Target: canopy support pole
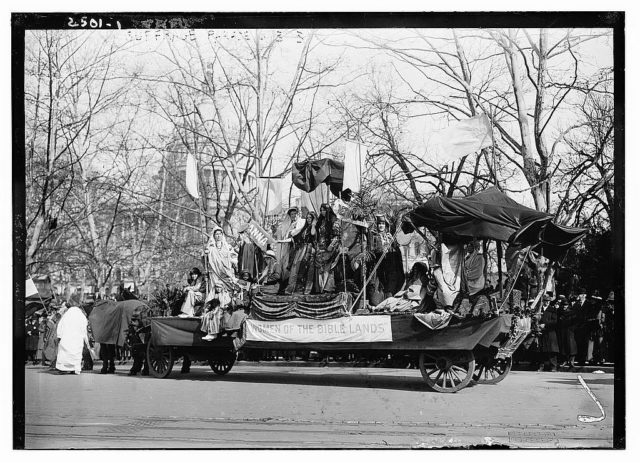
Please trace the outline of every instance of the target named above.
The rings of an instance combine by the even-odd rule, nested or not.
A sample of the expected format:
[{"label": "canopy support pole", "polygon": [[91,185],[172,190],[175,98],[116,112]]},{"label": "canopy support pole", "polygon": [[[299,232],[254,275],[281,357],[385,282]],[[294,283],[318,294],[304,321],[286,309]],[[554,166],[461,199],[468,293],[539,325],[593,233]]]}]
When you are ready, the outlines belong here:
[{"label": "canopy support pole", "polygon": [[488,283],[488,267],[489,263],[488,252],[488,243],[487,239],[483,239],[483,257],[484,261],[483,274],[485,283],[485,287],[487,287]]},{"label": "canopy support pole", "polygon": [[502,300],[503,294],[503,286],[502,269],[503,251],[502,246],[502,242],[497,240],[495,241],[497,249],[498,265],[498,279],[499,277],[498,285],[499,289],[500,297]]}]

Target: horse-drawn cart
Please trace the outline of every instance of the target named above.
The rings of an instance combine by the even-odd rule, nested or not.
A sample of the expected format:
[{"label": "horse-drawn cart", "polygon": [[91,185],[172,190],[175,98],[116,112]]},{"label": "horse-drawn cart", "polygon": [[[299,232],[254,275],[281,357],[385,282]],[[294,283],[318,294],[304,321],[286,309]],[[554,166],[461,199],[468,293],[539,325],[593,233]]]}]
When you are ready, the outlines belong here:
[{"label": "horse-drawn cart", "polygon": [[[467,386],[477,374],[476,354],[483,356],[494,348],[496,340],[502,337],[509,339],[511,316],[505,315],[483,320],[477,319],[459,322],[439,330],[433,330],[421,323],[411,314],[397,314],[391,315],[344,316],[330,319],[291,318],[278,321],[267,321],[247,318],[241,330],[228,335],[223,335],[211,342],[201,340],[205,333],[200,331],[200,320],[196,318],[152,318],[151,323],[151,339],[148,345],[148,362],[152,376],[161,378],[168,377],[177,358],[182,355],[187,355],[192,359],[208,361],[215,374],[224,375],[230,371],[237,357],[238,350],[262,349],[284,351],[353,352],[405,354],[419,357],[419,368],[423,378],[430,388],[439,392],[455,392]],[[502,370],[502,376],[506,375],[509,370]],[[480,376],[479,382],[486,381]]]}]

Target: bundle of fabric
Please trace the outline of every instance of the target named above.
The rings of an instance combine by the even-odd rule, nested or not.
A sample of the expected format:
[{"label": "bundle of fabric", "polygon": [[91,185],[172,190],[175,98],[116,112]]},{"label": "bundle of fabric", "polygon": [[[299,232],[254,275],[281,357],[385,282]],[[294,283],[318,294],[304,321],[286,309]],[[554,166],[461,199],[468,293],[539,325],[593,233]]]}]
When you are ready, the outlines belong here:
[{"label": "bundle of fabric", "polygon": [[443,329],[448,326],[452,318],[452,314],[448,312],[444,311],[443,312],[415,313],[414,318],[427,327],[432,330],[438,330]]},{"label": "bundle of fabric", "polygon": [[297,317],[311,319],[333,319],[349,315],[348,311],[352,303],[352,298],[351,294],[342,292],[333,294],[307,295],[296,294],[287,296],[268,295],[264,294],[253,297],[251,304],[251,319],[272,321],[273,320],[282,320]]}]

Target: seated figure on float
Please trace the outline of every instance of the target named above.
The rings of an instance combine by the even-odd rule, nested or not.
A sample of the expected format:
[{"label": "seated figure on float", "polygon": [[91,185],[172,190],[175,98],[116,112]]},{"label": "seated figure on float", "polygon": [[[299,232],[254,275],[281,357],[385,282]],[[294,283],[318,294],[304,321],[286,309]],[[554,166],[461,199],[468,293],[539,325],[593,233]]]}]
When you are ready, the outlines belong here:
[{"label": "seated figure on float", "polygon": [[200,270],[194,267],[190,272],[188,278],[188,285],[183,289],[184,293],[184,300],[181,309],[180,317],[193,317],[195,314],[195,306],[203,301],[205,292],[205,280]]}]

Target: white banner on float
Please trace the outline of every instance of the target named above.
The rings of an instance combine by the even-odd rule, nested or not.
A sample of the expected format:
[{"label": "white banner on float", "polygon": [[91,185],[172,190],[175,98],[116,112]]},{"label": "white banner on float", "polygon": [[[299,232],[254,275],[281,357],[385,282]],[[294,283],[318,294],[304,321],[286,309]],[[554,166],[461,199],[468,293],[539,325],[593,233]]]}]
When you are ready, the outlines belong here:
[{"label": "white banner on float", "polygon": [[246,341],[273,342],[314,343],[345,342],[392,342],[391,316],[353,316],[327,320],[318,320],[297,318],[281,321],[265,321],[246,319]]}]

